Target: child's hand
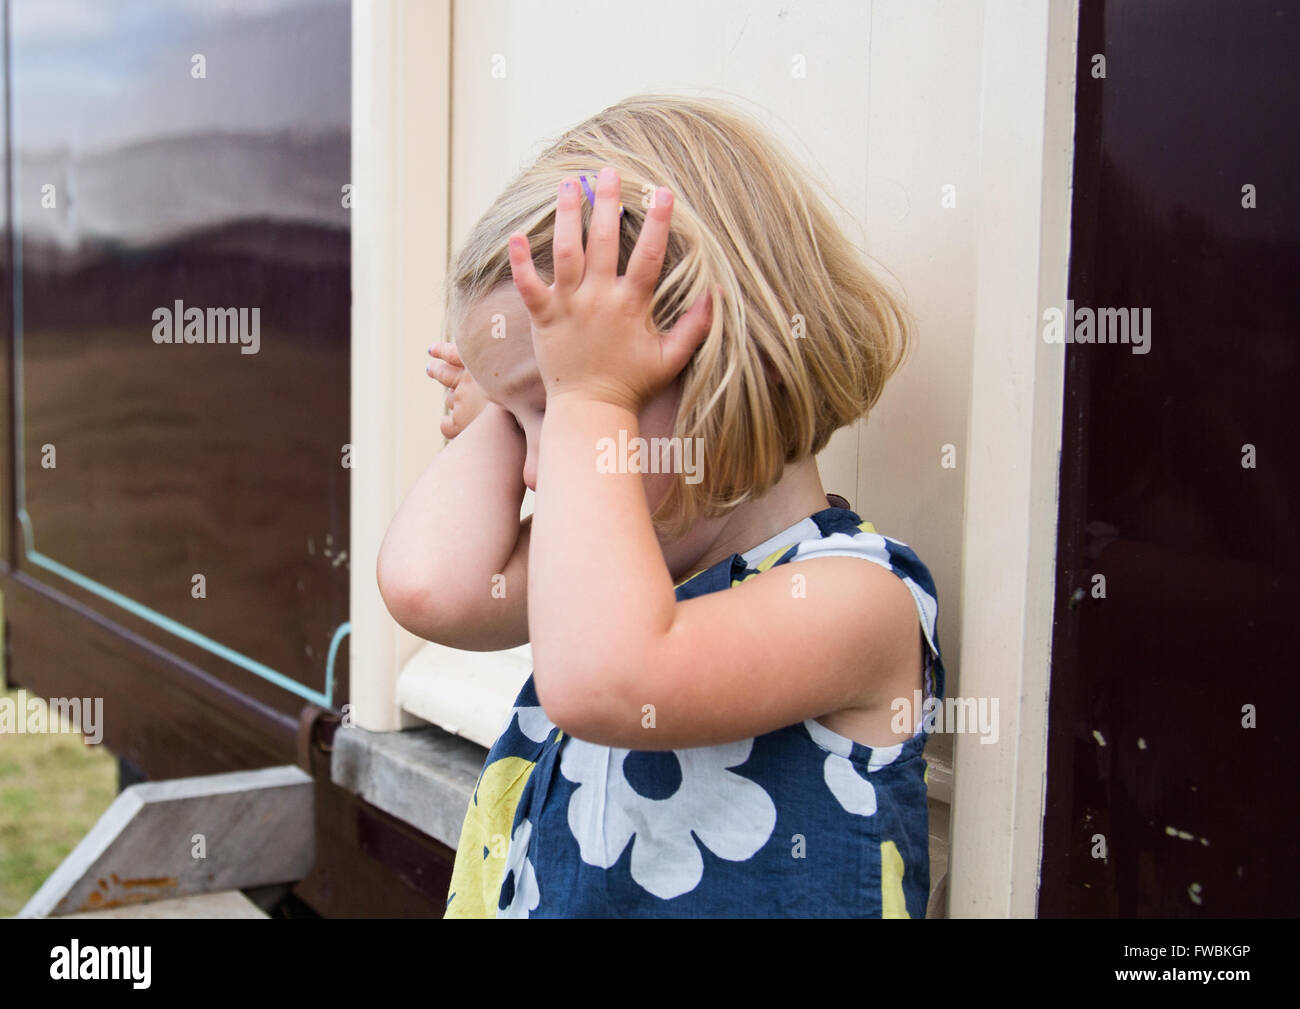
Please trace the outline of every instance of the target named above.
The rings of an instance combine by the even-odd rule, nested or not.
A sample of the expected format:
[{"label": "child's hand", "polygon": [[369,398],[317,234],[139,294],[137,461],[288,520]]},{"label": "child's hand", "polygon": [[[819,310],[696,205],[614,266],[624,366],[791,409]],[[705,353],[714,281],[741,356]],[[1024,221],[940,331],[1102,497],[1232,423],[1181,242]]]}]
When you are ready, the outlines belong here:
[{"label": "child's hand", "polygon": [[428,351],[433,360],[426,366],[426,373],[447,388],[446,403],[447,411],[440,425],[441,432],[449,441],[459,435],[482,410],[488,401],[480,388],[466,369],[455,345],[449,342],[433,344]]},{"label": "child's hand", "polygon": [[509,251],[513,280],[531,316],[535,354],[549,399],[567,394],[608,402],[638,413],[642,405],[677,376],[708,333],[711,323],[711,299],[707,293],[699,298],[668,333],[657,332],[650,319],[650,304],[663,264],[672,209],[672,193],[665,187],[658,188],[624,275],[617,276],[619,249],[619,177],[609,166],[600,172],[586,252],[581,245],[580,196],[576,180],[566,178],[559,191],[554,237],[555,284],[544,286],[535,270],[525,235],[517,232],[511,235]]}]

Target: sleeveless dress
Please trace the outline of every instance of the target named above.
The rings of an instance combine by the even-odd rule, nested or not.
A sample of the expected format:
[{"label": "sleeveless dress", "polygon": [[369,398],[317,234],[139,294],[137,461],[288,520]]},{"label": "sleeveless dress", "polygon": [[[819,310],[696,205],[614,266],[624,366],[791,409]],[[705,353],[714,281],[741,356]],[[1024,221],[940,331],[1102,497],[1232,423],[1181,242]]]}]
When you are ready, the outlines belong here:
[{"label": "sleeveless dress", "polygon": [[[531,674],[517,697],[503,732],[487,756],[462,828],[446,909],[449,917],[924,917],[929,893],[926,720],[909,697],[914,736],[898,744],[872,748],[837,734],[813,718],[754,738],[719,745],[668,751],[635,751],[592,744],[561,732],[540,708]],[[878,533],[848,508],[832,507],[814,514],[756,547],[690,577],[675,587],[678,601],[722,590],[779,565],[825,556],[856,556],[888,568],[904,581],[915,599],[923,643],[925,696],[943,699],[944,673],[935,630],[937,607],[932,576],[909,547]]]}]

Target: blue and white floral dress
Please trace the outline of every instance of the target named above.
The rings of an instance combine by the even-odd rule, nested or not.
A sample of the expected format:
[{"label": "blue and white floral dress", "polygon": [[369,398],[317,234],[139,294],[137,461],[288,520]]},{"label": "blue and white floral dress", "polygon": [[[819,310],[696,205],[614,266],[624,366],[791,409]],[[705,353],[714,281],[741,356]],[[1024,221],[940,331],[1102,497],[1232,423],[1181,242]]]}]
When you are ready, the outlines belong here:
[{"label": "blue and white floral dress", "polygon": [[[913,713],[916,735],[894,746],[870,747],[849,739],[810,719],[761,736],[714,746],[665,751],[637,751],[597,745],[567,735],[545,717],[530,677],[518,695],[504,731],[488,753],[462,828],[446,910],[447,917],[924,917],[929,887],[926,739],[921,712]],[[888,568],[905,582],[916,602],[925,655],[925,696],[943,699],[944,673],[935,630],[937,607],[932,576],[909,547],[879,534],[847,508],[832,507],[812,515],[765,542],[684,580],[676,589],[678,601],[722,590],[778,565],[825,556],[858,556]]]}]

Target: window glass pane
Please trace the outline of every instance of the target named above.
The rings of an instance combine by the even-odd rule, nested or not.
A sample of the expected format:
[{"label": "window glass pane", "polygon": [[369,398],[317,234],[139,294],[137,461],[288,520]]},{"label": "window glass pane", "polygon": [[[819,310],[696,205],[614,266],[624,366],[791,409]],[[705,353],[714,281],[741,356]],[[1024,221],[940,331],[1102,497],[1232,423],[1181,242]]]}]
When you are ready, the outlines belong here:
[{"label": "window glass pane", "polygon": [[188,0],[11,0],[12,218],[18,236],[14,278],[17,505],[24,531],[17,554],[24,570],[209,665],[230,661],[305,698],[341,700],[326,682],[331,643],[342,636],[348,608],[350,249],[350,6],[345,0],[261,0],[212,4]]}]

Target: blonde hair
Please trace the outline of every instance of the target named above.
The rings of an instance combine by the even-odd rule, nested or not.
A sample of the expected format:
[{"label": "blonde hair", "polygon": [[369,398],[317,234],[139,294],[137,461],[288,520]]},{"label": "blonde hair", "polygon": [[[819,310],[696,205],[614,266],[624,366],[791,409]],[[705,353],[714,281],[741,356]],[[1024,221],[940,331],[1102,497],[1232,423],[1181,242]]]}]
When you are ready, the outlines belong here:
[{"label": "blonde hair", "polygon": [[[709,334],[684,370],[673,436],[700,439],[706,451],[701,480],[689,484],[679,472],[653,515],[657,528],[680,534],[700,517],[713,517],[764,493],[780,480],[786,464],[821,451],[834,431],[867,414],[905,354],[913,326],[905,306],[872,273],[861,254],[835,222],[807,174],[766,131],[734,107],[717,99],[648,94],[629,97],[569,130],[519,174],[473,229],[448,272],[448,328],[456,334],[472,306],[502,285],[512,285],[506,242],[513,231],[527,233],[535,267],[547,284],[553,280],[552,240],[557,189],[563,178],[593,173],[608,163],[620,172],[624,208],[619,271],[624,272],[645,218],[644,203],[657,185],[667,185],[676,197],[664,265],[651,305],[652,322],[663,332],[713,283],[722,289]],[[584,243],[592,208],[583,200]]]}]

